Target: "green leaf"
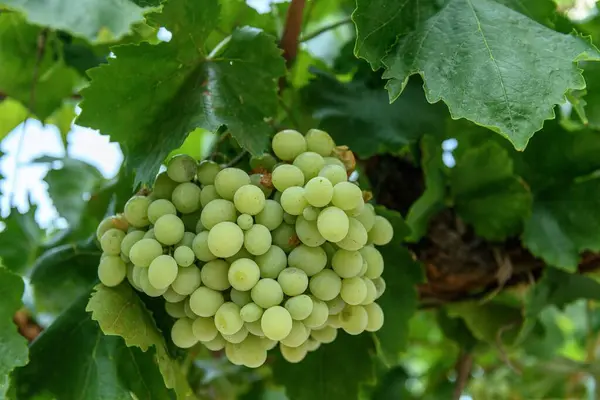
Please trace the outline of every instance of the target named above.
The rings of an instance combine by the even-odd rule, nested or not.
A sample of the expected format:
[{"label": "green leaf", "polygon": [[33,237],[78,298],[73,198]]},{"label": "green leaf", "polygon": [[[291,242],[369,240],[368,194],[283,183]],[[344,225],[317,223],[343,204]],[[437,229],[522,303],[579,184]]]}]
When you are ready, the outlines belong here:
[{"label": "green leaf", "polygon": [[1,140],[20,124],[25,121],[28,115],[28,111],[22,104],[15,100],[10,98],[0,101],[0,140]]},{"label": "green leaf", "polygon": [[172,399],[170,392],[164,386],[151,352],[144,353],[140,349],[127,347],[121,338],[105,336],[96,324],[84,310],[88,299],[88,294],[80,297],[45,330],[30,347],[30,363],[15,372],[18,396],[19,399],[37,398],[43,394],[62,400],[94,400],[98,399],[131,400],[131,391],[140,399]]},{"label": "green leaf", "polygon": [[[289,363],[279,355],[273,365],[273,373],[275,381],[279,384],[285,386],[287,395],[290,400],[359,400],[359,388],[365,384],[372,384],[374,380],[373,362],[371,355],[374,349],[373,340],[370,335],[364,334],[353,336],[340,332],[334,342],[320,346],[316,351],[310,352],[301,363]],[[350,368],[340,368],[346,365]]]},{"label": "green leaf", "polygon": [[536,195],[531,216],[526,222],[522,237],[522,243],[536,256],[541,258],[549,265],[570,272],[576,272],[579,259],[579,254],[585,250],[600,251],[600,215],[597,211],[600,207],[600,179],[589,180],[564,186],[550,188]]},{"label": "green leaf", "polygon": [[[18,13],[1,13],[0,18],[0,92],[12,97],[28,107],[35,115],[44,120],[59,108],[64,98],[70,97],[79,78],[76,71],[66,66],[62,60],[60,49],[55,33],[43,31],[43,29],[29,24]],[[41,53],[41,57],[38,65],[38,44],[40,37],[46,35],[46,45]],[[34,89],[34,96],[30,95]]]},{"label": "green leaf", "polygon": [[30,0],[3,0],[3,3],[10,7],[23,12],[32,23],[58,30],[66,31],[76,36],[82,37],[92,42],[97,41],[113,41],[123,36],[129,32],[133,23],[144,21],[144,13],[156,9],[160,4],[162,0],[112,0],[99,2],[94,0],[60,0],[56,1]]},{"label": "green leaf", "polygon": [[451,190],[454,197],[457,212],[466,222],[473,225],[478,235],[490,240],[502,240],[519,232],[531,209],[532,197],[530,191],[520,177],[514,174],[512,161],[507,151],[498,144],[493,142],[488,142],[481,146],[467,149],[456,161],[456,166],[451,169],[450,178]]},{"label": "green leaf", "polygon": [[173,388],[177,393],[179,398],[193,398],[193,394],[180,367],[169,355],[164,338],[158,329],[151,315],[132,288],[126,283],[113,288],[109,288],[102,285],[97,285],[85,310],[91,312],[92,319],[98,322],[104,334],[122,337],[128,347],[136,346],[145,351],[152,347],[156,350],[156,362],[157,362],[167,388]]},{"label": "green leaf", "polygon": [[75,108],[75,104],[71,102],[64,102],[62,106],[53,113],[44,123],[55,125],[59,130],[63,144],[66,149],[68,145],[67,141],[67,137],[71,130],[72,125],[76,116]]},{"label": "green leaf", "polygon": [[416,141],[425,133],[435,133],[444,127],[440,108],[427,103],[416,80],[411,81],[403,95],[394,104],[390,104],[384,92],[377,88],[370,88],[362,81],[342,83],[329,74],[314,70],[316,77],[303,91],[303,100],[312,111],[314,117],[321,120],[320,127],[329,132],[337,143],[347,145],[360,157],[367,158],[377,153],[388,152],[396,152],[406,145]]},{"label": "green leaf", "polygon": [[[181,146],[188,133],[198,127],[214,131],[226,124],[234,139],[253,154],[261,153],[267,146],[271,128],[265,119],[277,113],[277,78],[284,74],[284,61],[272,37],[251,28],[236,29],[222,51],[209,57],[202,46],[216,23],[219,11],[217,2],[204,3],[188,0],[168,3],[157,19],[174,34],[171,42],[154,45],[145,44],[121,46],[113,49],[116,56],[106,65],[90,70],[91,85],[82,91],[84,99],[77,124],[99,129],[124,145],[128,153],[128,168],[137,171],[136,182],[151,183],[161,163],[171,150]],[[140,71],[139,65],[151,64],[153,68]]]},{"label": "green leaf", "polygon": [[18,333],[16,325],[13,322],[13,316],[22,306],[21,300],[24,290],[24,284],[22,278],[0,265],[0,293],[2,293],[2,300],[0,304],[0,398],[4,398],[8,389],[9,383],[9,375],[16,367],[20,367],[26,365],[28,361],[28,351],[26,339]]},{"label": "green leaf", "polygon": [[437,322],[445,337],[455,342],[463,349],[468,352],[471,352],[477,344],[478,340],[473,335],[462,318],[451,318],[443,308],[437,311],[436,316]]},{"label": "green leaf", "polygon": [[35,220],[35,214],[37,207],[32,205],[27,212],[23,214],[19,213],[17,209],[12,209],[8,217],[3,221],[6,225],[4,230],[0,234],[0,257],[6,267],[15,272],[21,273],[31,266],[35,260],[43,239],[44,232],[40,228]]},{"label": "green leaf", "polygon": [[396,99],[404,89],[410,75],[419,74],[424,78],[427,101],[434,103],[442,100],[447,104],[454,119],[466,118],[501,134],[520,150],[525,148],[531,136],[543,126],[544,120],[554,118],[553,106],[564,102],[566,92],[572,89],[584,89],[585,82],[575,62],[583,60],[600,60],[600,53],[584,39],[559,33],[536,23],[525,16],[493,0],[447,0],[441,3],[430,0],[423,2],[399,0],[360,0],[354,18],[358,31],[356,54],[366,59],[375,67],[385,65],[384,79],[389,79],[387,86],[391,100]]}]

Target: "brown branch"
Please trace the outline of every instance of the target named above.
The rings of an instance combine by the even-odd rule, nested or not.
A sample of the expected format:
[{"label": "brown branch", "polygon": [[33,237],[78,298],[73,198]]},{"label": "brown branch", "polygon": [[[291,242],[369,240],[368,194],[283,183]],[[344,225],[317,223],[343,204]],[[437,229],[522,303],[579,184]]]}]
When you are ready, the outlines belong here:
[{"label": "brown branch", "polygon": [[464,390],[468,383],[473,363],[473,357],[471,353],[467,352],[463,349],[455,366],[456,374],[457,374],[454,389],[453,396],[453,400],[459,400]]},{"label": "brown branch", "polygon": [[16,312],[13,317],[13,321],[17,326],[18,332],[30,342],[36,339],[42,331],[44,329],[34,321],[26,310],[23,309]]},{"label": "brown branch", "polygon": [[299,41],[298,40],[301,32],[303,16],[303,13],[306,1],[304,0],[292,0],[288,9],[284,31],[280,42],[280,46],[283,51],[283,57],[285,58],[288,68],[293,62],[297,55]]}]

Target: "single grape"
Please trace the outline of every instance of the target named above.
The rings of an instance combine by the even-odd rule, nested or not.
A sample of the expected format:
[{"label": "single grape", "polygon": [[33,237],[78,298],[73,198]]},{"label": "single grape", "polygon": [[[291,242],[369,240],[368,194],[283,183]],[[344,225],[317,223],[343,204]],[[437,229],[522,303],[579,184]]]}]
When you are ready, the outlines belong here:
[{"label": "single grape", "polygon": [[290,187],[297,186],[303,186],[305,182],[305,179],[302,171],[297,167],[293,165],[289,164],[282,164],[277,167],[273,170],[272,177],[272,184],[278,191],[282,192],[286,189]]},{"label": "single grape", "polygon": [[248,334],[248,330],[242,325],[242,327],[235,333],[230,335],[222,334],[223,337],[227,342],[235,344],[239,344],[240,343],[247,338]]},{"label": "single grape", "polygon": [[192,331],[197,340],[204,342],[213,340],[217,337],[218,331],[215,325],[214,318],[210,317],[197,317],[192,324]]},{"label": "single grape", "polygon": [[366,298],[367,294],[367,287],[364,281],[361,277],[354,277],[352,278],[347,278],[342,280],[340,295],[345,302],[350,305],[358,305],[362,303]]},{"label": "single grape", "polygon": [[324,157],[329,156],[332,152],[335,146],[335,142],[328,133],[322,130],[316,129],[311,129],[305,134],[305,139],[307,143],[307,147],[308,151],[316,152],[317,153]]},{"label": "single grape", "polygon": [[240,316],[244,322],[253,322],[258,321],[261,317],[263,313],[263,309],[255,303],[251,302],[241,307]]},{"label": "single grape", "polygon": [[355,184],[350,182],[340,182],[333,187],[333,191],[332,204],[337,207],[343,210],[350,210],[354,208],[359,205],[362,199],[362,192],[359,187]]},{"label": "single grape", "polygon": [[144,238],[151,239],[156,239],[155,235],[154,234],[154,230],[155,229],[151,228],[144,234]]},{"label": "single grape", "polygon": [[346,167],[344,164],[339,158],[329,156],[331,157],[324,157],[325,165],[334,165],[339,166],[345,169],[346,171]]},{"label": "single grape", "polygon": [[209,230],[219,223],[224,221],[235,222],[237,217],[236,209],[233,202],[222,199],[215,199],[206,205],[206,206],[202,211],[201,217],[202,225]]},{"label": "single grape", "polygon": [[193,251],[190,247],[184,246],[179,246],[174,250],[173,257],[179,266],[184,267],[188,267],[194,263],[195,259],[195,255]]},{"label": "single grape", "polygon": [[187,317],[193,320],[194,320],[199,317],[198,316],[198,315],[193,312],[190,305],[190,299],[189,297],[185,300],[184,301],[184,311]]},{"label": "single grape", "polygon": [[249,332],[253,335],[260,337],[264,337],[265,336],[263,331],[262,331],[260,319],[259,320],[252,322],[246,322],[244,325]]},{"label": "single grape", "polygon": [[226,357],[232,364],[240,366],[244,364],[243,363],[241,358],[236,350],[236,345],[228,342],[226,342],[225,349],[225,355]]},{"label": "single grape", "polygon": [[149,268],[142,268],[139,274],[139,281],[140,285],[139,285],[142,289],[144,293],[151,297],[157,297],[161,296],[166,292],[166,288],[161,289],[153,287],[149,280]]},{"label": "single grape", "polygon": [[322,156],[317,153],[308,151],[298,155],[293,161],[293,165],[298,167],[302,172],[307,182],[308,181],[317,176],[322,168],[325,166],[325,162]]},{"label": "single grape", "polygon": [[303,217],[306,221],[316,222],[320,209],[315,207],[309,206],[303,210],[302,218]]},{"label": "single grape", "polygon": [[365,298],[360,304],[365,306],[370,304],[374,302],[376,300],[377,296],[377,290],[375,286],[375,285],[371,279],[366,278],[362,277],[364,278],[361,278],[365,284],[367,289],[367,294]]},{"label": "single grape", "polygon": [[256,256],[261,255],[267,252],[271,246],[272,240],[271,234],[269,230],[264,226],[259,224],[255,224],[244,233],[244,246],[249,253]]},{"label": "single grape", "polygon": [[284,211],[283,217],[283,221],[286,223],[291,225],[295,225],[297,218],[297,216],[289,214],[285,212]]},{"label": "single grape", "polygon": [[309,286],[310,288],[310,292],[317,298],[324,301],[330,301],[340,294],[340,290],[342,286],[342,280],[332,269],[325,269],[311,277]]},{"label": "single grape", "polygon": [[228,274],[229,264],[225,260],[217,259],[208,262],[201,267],[201,280],[204,285],[211,289],[219,291],[223,291],[229,288],[230,284],[228,278]]},{"label": "single grape", "polygon": [[368,316],[367,312],[363,306],[357,305],[347,305],[344,309],[339,315],[340,321],[342,327],[348,334],[353,335],[357,335],[365,331],[367,327],[368,323]]},{"label": "single grape", "polygon": [[326,344],[332,343],[336,339],[337,335],[337,329],[329,326],[324,327],[319,329],[313,330],[310,333],[311,337],[320,342]]},{"label": "single grape", "polygon": [[285,252],[289,252],[297,246],[300,242],[296,234],[294,226],[287,223],[283,223],[272,232],[272,240],[273,244],[281,248]]},{"label": "single grape", "polygon": [[284,307],[278,306],[274,306],[265,310],[261,318],[261,327],[266,337],[272,340],[282,340],[290,334],[292,327],[292,319],[289,312]]},{"label": "single grape", "polygon": [[303,135],[297,131],[288,129],[279,132],[272,138],[272,147],[273,151],[278,158],[285,161],[292,161],[300,154],[306,151],[307,147],[306,141]]},{"label": "single grape", "polygon": [[156,222],[154,226],[154,234],[159,242],[165,245],[174,245],[183,239],[185,231],[184,225],[182,221],[177,215],[168,214],[160,217]]},{"label": "single grape", "polygon": [[166,171],[164,171],[157,175],[153,185],[153,189],[152,194],[155,198],[160,199],[166,199],[170,200],[172,196],[174,189],[178,186],[178,182],[173,181],[168,175]]},{"label": "single grape", "polygon": [[[178,303],[183,301],[187,296],[188,295],[183,295],[178,293],[171,287],[170,287],[163,293],[163,297],[167,302],[172,303]],[[178,278],[180,275],[180,273],[178,273]],[[134,267],[137,268],[141,268],[139,267]]]},{"label": "single grape", "polygon": [[151,262],[148,272],[148,280],[152,286],[158,289],[167,289],[176,279],[178,272],[178,267],[174,258],[168,255],[160,255]]},{"label": "single grape", "polygon": [[234,288],[233,287],[230,291],[230,297],[231,301],[241,307],[251,302],[252,300],[251,301],[250,291],[241,291]]},{"label": "single grape", "polygon": [[113,287],[118,285],[125,279],[127,272],[127,268],[125,263],[118,256],[108,255],[101,260],[99,264],[98,271],[98,276],[102,284],[109,287]]},{"label": "single grape", "polygon": [[361,212],[354,217],[364,226],[366,231],[369,232],[372,228],[374,226],[375,220],[376,215],[372,205],[367,203],[363,208]]},{"label": "single grape", "polygon": [[171,338],[173,342],[177,347],[186,349],[191,347],[195,345],[198,341],[193,333],[192,328],[192,320],[188,318],[181,318],[176,321],[173,326],[171,330]]},{"label": "single grape", "polygon": [[229,200],[233,200],[235,192],[242,186],[250,184],[250,179],[247,173],[240,169],[236,168],[225,168],[218,173],[215,178],[214,184],[218,194],[224,199]]},{"label": "single grape", "polygon": [[303,213],[304,208],[308,206],[308,203],[304,196],[305,190],[301,187],[296,186],[285,189],[281,196],[281,205],[284,211],[292,215],[299,215]]},{"label": "single grape", "polygon": [[329,242],[326,242],[321,246],[325,251],[328,259],[327,266],[331,268],[331,262],[334,255],[337,250],[337,247],[333,244]]},{"label": "single grape", "polygon": [[360,250],[367,243],[368,235],[363,225],[357,220],[353,218],[349,218],[349,225],[348,234],[341,240],[336,243],[337,246],[341,248],[346,250],[353,251]]},{"label": "single grape", "polygon": [[346,304],[339,294],[338,296],[337,296],[333,299],[325,302],[327,304],[329,311],[329,315],[334,315],[338,314],[343,310],[346,305]]},{"label": "single grape", "polygon": [[177,186],[174,190],[171,199],[177,210],[182,213],[192,213],[200,209],[201,205],[200,199],[201,193],[201,189],[195,184],[188,181]]},{"label": "single grape", "polygon": [[197,175],[198,179],[202,186],[212,185],[214,182],[216,176],[221,169],[219,165],[215,161],[205,160],[198,165],[197,171]]},{"label": "single grape", "polygon": [[285,360],[291,363],[298,363],[302,361],[306,357],[308,350],[306,345],[302,345],[297,347],[292,347],[286,346],[282,343],[280,343],[280,351]]},{"label": "single grape", "polygon": [[231,349],[230,351],[241,365],[243,365],[249,368],[258,368],[266,362],[267,356],[267,352],[260,338],[251,335],[246,337],[243,341],[237,344],[230,344]]},{"label": "single grape", "polygon": [[207,185],[202,188],[200,198],[200,202],[202,207],[204,207],[212,201],[216,199],[220,199],[221,198],[218,194],[214,185]]},{"label": "single grape", "polygon": [[278,342],[267,338],[263,336],[259,336],[260,342],[264,349],[267,351],[271,350],[277,346]]},{"label": "single grape", "polygon": [[195,159],[188,155],[184,154],[178,154],[173,157],[168,163],[166,172],[170,179],[176,182],[188,182],[195,178],[197,168],[197,164]]},{"label": "single grape", "polygon": [[241,186],[235,193],[233,200],[235,207],[240,213],[244,213],[252,215],[256,215],[263,210],[265,203],[265,195],[257,186],[250,184]]},{"label": "single grape", "polygon": [[226,258],[226,261],[230,263],[230,264],[239,259],[244,258],[253,258],[252,254],[250,254],[243,246],[235,255]]},{"label": "single grape", "polygon": [[110,255],[119,256],[121,249],[121,244],[126,234],[122,231],[118,229],[112,228],[105,232],[102,236],[100,242],[102,250],[105,254]]},{"label": "single grape", "polygon": [[129,224],[124,217],[120,216],[112,216],[108,217],[101,221],[96,230],[96,237],[99,241],[103,235],[110,229],[114,228],[119,229],[123,231],[127,231],[129,227]]},{"label": "single grape", "polygon": [[186,317],[185,311],[184,308],[184,303],[185,302],[181,301],[176,303],[166,302],[165,305],[165,310],[167,314],[174,318],[178,318],[177,319]]},{"label": "single grape", "polygon": [[308,338],[310,334],[310,330],[306,328],[302,322],[298,321],[292,320],[292,327],[290,332],[285,338],[281,339],[281,343],[287,346],[292,347],[297,347],[303,344]]},{"label": "single grape", "polygon": [[248,214],[242,214],[237,217],[237,224],[241,229],[246,230],[250,229],[253,225],[254,221],[252,216]]},{"label": "single grape", "polygon": [[310,352],[316,351],[319,347],[320,347],[321,343],[311,338],[309,338],[302,347],[305,347],[306,350]]},{"label": "single grape", "polygon": [[283,301],[283,292],[280,285],[275,279],[265,278],[258,281],[251,291],[251,297],[254,303],[265,309],[278,305]]},{"label": "single grape", "polygon": [[151,201],[148,197],[144,196],[134,196],[128,200],[124,207],[124,213],[125,217],[129,223],[133,226],[137,228],[142,228],[147,226],[151,223],[148,218],[148,209]]},{"label": "single grape", "polygon": [[344,211],[336,207],[328,207],[323,210],[320,213],[317,220],[317,226],[320,233],[326,240],[335,243],[343,239],[348,234],[349,226],[349,218],[344,212]]},{"label": "single grape", "polygon": [[353,208],[349,210],[345,210],[346,214],[350,217],[355,217],[361,214],[365,207],[365,203],[362,197],[361,197],[359,202],[356,207]]},{"label": "single grape", "polygon": [[242,248],[244,240],[244,232],[234,223],[226,221],[225,222],[221,222],[216,225],[209,231],[208,238],[208,246],[211,253],[218,257],[224,258],[233,256]]},{"label": "single grape", "polygon": [[214,320],[217,328],[220,333],[224,335],[232,335],[237,332],[243,327],[244,323],[240,316],[240,307],[232,302],[224,302],[219,308],[216,312]]},{"label": "single grape", "polygon": [[249,165],[252,170],[256,170],[271,171],[277,162],[277,160],[271,154],[267,153],[263,153],[262,155],[258,156],[253,156],[250,158]]},{"label": "single grape", "polygon": [[303,270],[297,268],[289,267],[281,271],[277,279],[285,295],[294,296],[302,294],[308,287],[308,278],[306,274]]},{"label": "single grape", "polygon": [[205,342],[202,342],[205,347],[211,351],[218,351],[223,350],[226,344],[226,342],[220,334],[217,334],[217,335],[213,340]]},{"label": "single grape", "polygon": [[129,253],[129,257],[131,261],[135,266],[144,267],[149,267],[150,264],[154,259],[163,254],[163,249],[161,245],[157,240],[148,238],[144,238],[135,243],[131,248]]},{"label": "single grape", "polygon": [[305,245],[312,247],[317,247],[321,245],[325,242],[325,238],[320,234],[318,227],[317,222],[313,221],[308,221],[302,216],[298,216],[296,221],[295,226],[296,233],[300,241]]},{"label": "single grape", "polygon": [[313,308],[313,301],[308,295],[302,294],[290,298],[286,301],[284,307],[288,310],[293,320],[303,320],[307,318],[312,312]]},{"label": "single grape", "polygon": [[212,254],[208,246],[208,241],[209,231],[204,231],[197,234],[194,239],[192,243],[192,249],[196,257],[199,261],[207,262],[213,260],[218,257]]},{"label": "single grape", "polygon": [[316,274],[325,268],[327,261],[327,256],[322,247],[309,247],[305,245],[300,245],[291,252],[288,257],[288,265],[291,267],[302,269],[309,277]]},{"label": "single grape", "polygon": [[255,216],[255,222],[265,226],[271,231],[275,230],[276,228],[280,226],[283,220],[283,209],[279,203],[273,200],[268,199],[265,201],[265,205],[262,211]]},{"label": "single grape", "polygon": [[363,264],[361,269],[358,275],[358,276],[363,277],[364,277],[368,269],[368,265],[366,261],[363,256]]},{"label": "single grape", "polygon": [[158,219],[162,216],[167,214],[171,214],[176,215],[177,211],[175,207],[171,201],[164,199],[157,199],[150,204],[148,208],[148,218],[152,224],[155,224]]},{"label": "single grape", "polygon": [[[326,165],[319,171],[319,176],[327,179],[334,186],[339,183],[347,181],[347,173],[344,167],[337,165]],[[333,197],[333,190],[332,195]]]},{"label": "single grape", "polygon": [[[136,266],[134,266],[132,272],[132,277],[134,284],[134,286],[138,291],[143,292],[143,289],[141,283],[141,279],[142,269],[147,270],[147,268],[140,267]],[[101,258],[101,262],[102,260],[104,258]]]},{"label": "single grape", "polygon": [[377,292],[376,299],[377,299],[382,296],[385,291],[386,287],[386,285],[385,280],[381,277],[379,277],[372,280],[372,281],[375,286]]},{"label": "single grape", "polygon": [[333,270],[342,278],[349,278],[353,277],[358,276],[362,268],[363,264],[363,258],[360,252],[356,251],[350,251],[342,249],[338,249],[335,253],[331,261]]},{"label": "single grape", "polygon": [[393,228],[391,224],[388,220],[381,216],[376,216],[375,219],[374,224],[368,235],[369,241],[378,246],[383,246],[387,244],[392,240],[393,236]]},{"label": "single grape", "polygon": [[227,273],[228,281],[232,287],[240,291],[247,291],[253,288],[259,280],[260,276],[260,270],[257,264],[253,260],[246,258],[242,258],[233,262],[229,268]]},{"label": "single grape", "polygon": [[135,267],[133,264],[129,263],[130,264],[126,264],[126,278],[127,280],[134,289],[138,291],[143,291],[141,287],[138,286],[135,279],[134,278],[134,270],[140,267]]},{"label": "single grape", "polygon": [[255,258],[255,261],[258,266],[260,270],[260,276],[263,278],[270,278],[275,279],[279,274],[287,265],[287,257],[284,251],[280,248],[278,246],[272,245],[267,252]]},{"label": "single grape", "polygon": [[145,232],[143,231],[132,231],[127,233],[121,242],[120,250],[121,254],[122,254],[129,258],[129,254],[131,249],[134,244],[143,239]]},{"label": "single grape", "polygon": [[194,231],[197,235],[198,234],[202,232],[207,230],[206,229],[203,225],[201,220],[198,220]]},{"label": "single grape", "polygon": [[[338,329],[342,328],[341,320],[340,318],[341,310],[340,313],[333,315],[330,314],[326,323],[326,325],[336,329]],[[345,304],[344,302],[344,306],[345,308]]]},{"label": "single grape", "polygon": [[311,297],[313,304],[313,309],[307,318],[302,321],[308,328],[314,329],[320,327],[326,323],[329,315],[327,304],[313,296]]},{"label": "single grape", "polygon": [[363,258],[367,263],[367,270],[364,276],[370,279],[375,279],[381,276],[383,272],[384,268],[384,262],[383,258],[381,254],[377,249],[370,245],[367,245],[360,249],[360,252]]},{"label": "single grape", "polygon": [[204,317],[213,317],[221,305],[224,304],[224,298],[221,293],[204,286],[200,286],[190,295],[189,304],[192,311],[199,316]]},{"label": "single grape", "polygon": [[273,192],[273,188],[270,175],[261,174],[259,173],[250,175],[251,184],[259,188],[263,193],[266,198],[270,196]]},{"label": "single grape", "polygon": [[201,213],[202,209],[198,209],[197,211],[191,213],[183,214],[180,217],[184,225],[186,231],[195,231],[199,222],[200,223]]}]

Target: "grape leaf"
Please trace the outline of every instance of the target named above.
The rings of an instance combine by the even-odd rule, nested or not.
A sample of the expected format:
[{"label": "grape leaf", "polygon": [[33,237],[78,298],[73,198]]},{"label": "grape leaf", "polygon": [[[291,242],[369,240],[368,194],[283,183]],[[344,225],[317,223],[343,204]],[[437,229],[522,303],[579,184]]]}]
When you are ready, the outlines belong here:
[{"label": "grape leaf", "polygon": [[395,152],[407,144],[417,141],[426,132],[434,133],[443,128],[443,120],[438,113],[440,109],[427,103],[417,82],[413,79],[397,102],[390,104],[384,92],[367,87],[363,81],[355,81],[347,83],[340,82],[332,76],[320,71],[312,70],[316,77],[302,92],[304,101],[312,111],[314,117],[321,120],[320,127],[329,132],[337,143],[347,145],[358,155],[365,158],[381,152]]},{"label": "grape leaf", "polygon": [[5,0],[1,2],[10,7],[23,12],[32,23],[50,28],[69,32],[76,36],[82,37],[92,42],[99,41],[113,41],[128,33],[132,24],[143,21],[145,13],[156,9],[160,4],[162,0],[112,0],[106,1],[84,0],[59,0],[55,1],[31,0]]},{"label": "grape leaf", "polygon": [[17,328],[13,321],[13,315],[21,308],[22,304],[21,300],[24,290],[24,284],[22,278],[0,265],[0,293],[2,293],[2,299],[0,309],[0,398],[4,398],[8,389],[9,383],[9,374],[17,367],[24,366],[28,361],[28,351],[26,339],[18,333]]},{"label": "grape leaf", "polygon": [[[162,14],[154,17],[174,34],[169,43],[118,46],[113,49],[116,56],[108,64],[88,71],[93,81],[83,92],[82,112],[77,120],[78,124],[99,129],[124,145],[128,153],[128,167],[137,172],[136,182],[151,183],[161,163],[170,151],[181,146],[188,133],[199,127],[213,131],[225,125],[239,143],[253,154],[259,154],[266,148],[271,129],[265,119],[276,114],[277,108],[277,78],[285,74],[284,62],[273,38],[255,29],[246,27],[236,30],[222,51],[210,56],[202,49],[206,38],[217,22],[219,10],[217,2],[203,3],[189,0],[167,3]],[[151,64],[152,68],[140,70],[140,65]]]},{"label": "grape leaf", "polygon": [[398,98],[411,75],[420,74],[425,82],[424,87],[428,101],[434,103],[442,100],[447,104],[454,119],[466,118],[501,134],[520,150],[525,148],[530,137],[543,126],[544,120],[554,118],[553,106],[564,102],[565,93],[572,89],[584,89],[585,82],[575,62],[583,60],[600,60],[600,54],[596,48],[581,38],[559,33],[536,23],[525,16],[493,0],[447,0],[441,3],[430,0],[424,2],[406,1],[360,0],[354,15],[358,33],[355,51],[357,55],[366,59],[375,67],[385,65],[384,78],[389,80],[386,86],[391,100]]},{"label": "grape leaf", "polygon": [[592,179],[563,186],[550,188],[536,195],[533,205],[532,216],[526,221],[522,237],[522,243],[536,256],[541,258],[549,265],[570,272],[576,272],[579,259],[579,253],[585,250],[600,251],[600,216],[597,212],[600,206],[600,179]]},{"label": "grape leaf", "polygon": [[103,335],[96,322],[90,319],[85,310],[88,293],[80,297],[45,330],[30,347],[30,364],[15,371],[18,399],[36,398],[42,394],[52,394],[54,398],[69,400],[93,400],[98,399],[131,400],[131,391],[140,399],[173,399],[171,393],[163,384],[151,352],[144,353],[140,349],[127,347],[121,338]]},{"label": "grape leaf", "polygon": [[16,209],[12,209],[8,217],[3,221],[6,225],[5,229],[0,233],[0,257],[6,267],[15,272],[21,272],[25,271],[27,267],[31,266],[35,260],[39,249],[41,245],[44,233],[37,224],[35,220],[35,214],[37,207],[32,205],[27,212],[22,214]]},{"label": "grape leaf", "polygon": [[[0,92],[10,96],[19,101],[30,109],[36,115],[43,121],[56,109],[60,107],[63,99],[72,95],[74,87],[79,78],[76,71],[66,66],[62,60],[59,46],[55,45],[56,38],[53,33],[44,32],[41,28],[28,24],[23,17],[16,13],[1,13],[0,18]],[[38,65],[38,41],[42,34],[47,36],[46,43]],[[35,95],[30,95],[33,88]]]},{"label": "grape leaf", "polygon": [[10,98],[0,101],[0,140],[1,140],[26,119],[28,114],[27,109],[22,104],[15,100]]},{"label": "grape leaf", "polygon": [[457,159],[455,167],[451,169],[450,178],[451,189],[455,202],[455,207],[459,215],[468,223],[473,225],[477,234],[490,240],[501,240],[520,231],[525,220],[529,215],[532,201],[531,194],[522,179],[514,174],[512,161],[508,153],[499,145],[493,142],[487,142],[482,146],[468,149]]},{"label": "grape leaf", "polygon": [[64,102],[61,107],[54,112],[50,117],[46,119],[45,123],[54,125],[58,128],[60,133],[63,144],[67,149],[68,144],[67,137],[71,130],[72,125],[75,118],[76,117],[75,104],[71,102]]},{"label": "grape leaf", "polygon": [[110,288],[98,284],[85,310],[92,313],[92,319],[98,322],[103,333],[107,335],[113,335],[123,337],[126,345],[139,347],[143,352],[152,347],[156,350],[156,361],[163,377],[166,386],[175,390],[180,398],[194,398],[193,394],[179,365],[169,356],[164,337],[157,328],[152,317],[132,288],[128,284],[124,283],[116,287]]},{"label": "grape leaf", "polygon": [[[304,360],[300,363],[289,363],[279,355],[275,361],[273,367],[274,380],[285,387],[287,396],[291,400],[358,400],[361,385],[374,383],[374,375],[372,355],[374,348],[372,336],[366,334],[351,336],[340,330],[337,336],[336,340],[329,344],[325,344],[315,351],[309,352]],[[350,368],[340,368],[343,364]]]}]

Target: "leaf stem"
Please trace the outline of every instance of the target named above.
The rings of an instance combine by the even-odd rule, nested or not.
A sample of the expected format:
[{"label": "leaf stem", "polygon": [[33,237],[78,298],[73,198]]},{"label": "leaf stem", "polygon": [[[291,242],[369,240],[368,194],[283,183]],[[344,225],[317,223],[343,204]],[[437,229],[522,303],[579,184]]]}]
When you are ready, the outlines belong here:
[{"label": "leaf stem", "polygon": [[239,154],[234,157],[231,161],[224,165],[224,169],[225,168],[231,167],[235,165],[245,156],[247,152],[246,150],[242,150]]},{"label": "leaf stem", "polygon": [[301,43],[311,40],[320,35],[328,31],[338,28],[338,27],[353,22],[350,16],[341,20],[325,26],[301,37],[299,41]]},{"label": "leaf stem", "polygon": [[232,37],[233,36],[229,35],[219,42],[208,55],[206,59],[212,59],[218,55],[230,41]]}]

